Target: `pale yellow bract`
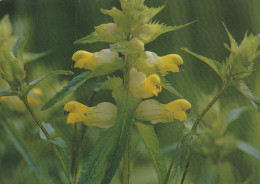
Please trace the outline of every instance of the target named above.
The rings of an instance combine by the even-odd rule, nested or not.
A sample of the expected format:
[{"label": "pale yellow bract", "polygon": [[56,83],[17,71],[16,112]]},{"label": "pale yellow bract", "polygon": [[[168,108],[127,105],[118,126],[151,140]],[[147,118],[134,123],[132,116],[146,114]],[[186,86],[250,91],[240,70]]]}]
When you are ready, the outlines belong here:
[{"label": "pale yellow bract", "polygon": [[160,123],[158,122],[164,123],[171,122],[175,119],[179,120],[180,121],[187,121],[187,116],[186,112],[190,110],[191,109],[191,105],[187,100],[183,99],[179,99],[171,102],[167,104],[162,104],[159,102],[153,99],[148,99],[150,100],[146,100],[141,103],[140,104],[136,112],[135,116],[137,120],[148,121],[149,121],[153,124]]},{"label": "pale yellow bract", "polygon": [[99,104],[93,107],[89,107],[80,103],[75,101],[72,101],[67,103],[64,107],[65,114],[68,114],[67,121],[68,124],[73,124],[78,122],[82,122],[88,126],[96,126],[102,128],[107,128],[111,127],[115,123],[117,111],[117,107],[114,104],[106,102],[99,103]]}]

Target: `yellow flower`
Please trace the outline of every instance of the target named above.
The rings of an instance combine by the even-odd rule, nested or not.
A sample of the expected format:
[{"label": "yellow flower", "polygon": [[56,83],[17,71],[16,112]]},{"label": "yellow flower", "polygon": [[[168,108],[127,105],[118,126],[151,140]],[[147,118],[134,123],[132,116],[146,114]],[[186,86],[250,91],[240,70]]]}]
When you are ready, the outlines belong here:
[{"label": "yellow flower", "polygon": [[67,123],[69,124],[73,124],[78,122],[82,122],[88,126],[96,126],[102,128],[108,128],[114,125],[117,113],[117,108],[114,104],[106,102],[99,103],[99,104],[93,107],[89,107],[80,103],[75,101],[72,101],[67,103],[64,107],[64,115],[68,115],[67,119]]},{"label": "yellow flower", "polygon": [[148,121],[149,121],[153,124],[161,122],[162,123],[172,122],[175,118],[176,119],[180,121],[187,121],[187,117],[186,113],[190,113],[191,105],[187,100],[181,99],[176,100],[171,102],[167,104],[162,104],[155,100],[151,99],[147,100],[146,100],[141,103],[140,104],[136,112],[135,116],[137,120]]},{"label": "yellow flower", "polygon": [[162,91],[162,88],[160,84],[160,78],[158,75],[154,74],[153,74],[146,78],[146,76],[143,72],[139,72],[134,68],[133,67],[130,71],[130,75],[129,88],[133,95],[137,98],[148,98],[154,96],[158,96],[158,93]]},{"label": "yellow flower", "polygon": [[175,54],[170,54],[165,56],[159,57],[156,53],[148,51],[145,52],[145,57],[141,57],[134,62],[133,66],[140,71],[144,72],[147,76],[148,75],[155,73],[160,73],[164,76],[168,74],[168,72],[179,72],[183,65],[183,61],[181,57],[179,55]]},{"label": "yellow flower", "polygon": [[159,68],[162,75],[167,75],[169,70],[170,73],[171,72],[179,72],[181,68],[182,70],[183,63],[184,63],[182,58],[179,55],[175,54],[171,54],[163,56],[161,58],[163,61],[163,65],[159,65]]},{"label": "yellow flower", "polygon": [[92,53],[85,51],[81,50],[74,53],[72,57],[72,60],[75,62],[74,67],[76,68],[94,70],[99,66],[102,64],[106,64],[111,63],[115,61],[119,58],[118,55],[118,53],[114,52],[109,49],[104,49],[98,52]]}]

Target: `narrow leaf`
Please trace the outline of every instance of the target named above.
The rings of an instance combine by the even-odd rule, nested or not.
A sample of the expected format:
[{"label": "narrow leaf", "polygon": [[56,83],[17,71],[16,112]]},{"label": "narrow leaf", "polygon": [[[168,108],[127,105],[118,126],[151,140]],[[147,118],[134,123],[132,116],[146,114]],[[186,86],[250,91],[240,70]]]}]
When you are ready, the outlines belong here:
[{"label": "narrow leaf", "polygon": [[23,53],[23,62],[24,64],[28,63],[32,61],[34,61],[45,56],[50,54],[52,51],[45,51],[47,52],[35,53],[27,52]]},{"label": "narrow leaf", "polygon": [[135,124],[140,133],[145,144],[150,154],[153,161],[154,165],[159,181],[159,183],[163,183],[163,181],[166,175],[167,170],[165,161],[163,156],[159,148],[159,142],[157,136],[154,131],[154,129],[152,125],[144,125],[146,124],[136,122]]},{"label": "narrow leaf", "polygon": [[34,173],[35,173],[38,178],[40,178],[40,173],[38,168],[35,162],[30,154],[30,152],[25,145],[25,144],[21,136],[19,136],[19,133],[13,128],[9,126],[11,125],[7,122],[3,123],[2,124],[4,128],[4,129],[8,136],[11,140],[15,147],[18,151],[23,157],[29,165]]},{"label": "narrow leaf", "polygon": [[190,50],[186,48],[183,48],[181,49],[188,53],[201,60],[204,62],[214,70],[219,76],[223,81],[223,78],[221,72],[222,68],[222,64],[220,62],[210,59],[206,57],[202,56],[190,51]]},{"label": "narrow leaf", "polygon": [[243,141],[239,140],[238,142],[237,140],[237,145],[238,149],[239,149],[244,152],[254,157],[259,160],[260,160],[260,152],[252,146],[247,143]]},{"label": "narrow leaf", "polygon": [[106,166],[109,167],[107,164],[108,164],[107,156],[111,148],[112,137],[114,129],[113,127],[101,133],[92,151],[91,152],[87,162],[84,166],[81,173],[78,184],[84,184],[88,183],[95,184],[100,184],[101,181],[106,169]]},{"label": "narrow leaf", "polygon": [[45,110],[47,109],[58,102],[58,101],[62,100],[65,96],[78,89],[88,78],[89,72],[83,72],[75,77],[65,86],[58,92],[56,93],[54,97],[49,100],[41,109],[41,110]]},{"label": "narrow leaf", "polygon": [[16,42],[12,50],[12,53],[16,58],[22,54],[25,46],[27,42],[27,38],[25,38],[22,36],[20,36]]},{"label": "narrow leaf", "polygon": [[62,75],[60,74],[65,75],[70,75],[74,74],[74,73],[70,71],[60,70],[55,70],[57,71],[53,71],[48,74],[41,77],[29,83],[28,90],[29,91],[43,80],[52,75]]},{"label": "narrow leaf", "polygon": [[16,95],[14,91],[13,93],[10,89],[2,89],[4,90],[0,90],[0,97],[5,96],[15,96]]},{"label": "narrow leaf", "polygon": [[163,88],[175,95],[179,98],[184,98],[171,84],[171,83],[166,80],[167,79],[161,78],[161,84],[162,88]]}]

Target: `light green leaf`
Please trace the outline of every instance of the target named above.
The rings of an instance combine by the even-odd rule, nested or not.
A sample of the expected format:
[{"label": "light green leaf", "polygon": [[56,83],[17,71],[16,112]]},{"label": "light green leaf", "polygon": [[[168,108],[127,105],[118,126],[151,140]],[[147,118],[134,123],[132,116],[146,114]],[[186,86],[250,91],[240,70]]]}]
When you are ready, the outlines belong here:
[{"label": "light green leaf", "polygon": [[55,75],[70,75],[74,74],[72,71],[58,70],[54,71],[53,71],[48,74],[41,77],[29,83],[28,90],[27,88],[28,92],[29,92],[29,91],[43,80],[50,76]]},{"label": "light green leaf", "polygon": [[16,94],[17,93],[13,92],[9,89],[2,89],[4,90],[0,90],[0,97],[5,96],[15,96]]},{"label": "light green leaf", "polygon": [[165,161],[163,156],[159,148],[159,142],[157,136],[154,131],[154,129],[152,125],[144,125],[146,124],[136,122],[135,124],[140,133],[147,148],[150,154],[153,161],[154,165],[157,175],[158,179],[159,179],[159,183],[163,183],[163,181],[166,175],[167,170]]},{"label": "light green leaf", "polygon": [[25,38],[22,36],[20,36],[16,42],[12,50],[12,54],[17,58],[22,56],[24,49],[24,48],[27,43],[27,38]]},{"label": "light green leaf", "polygon": [[[49,133],[50,137],[55,137],[55,130],[52,126],[52,125],[48,123],[42,122],[42,124],[47,131]],[[47,139],[47,138],[41,129],[39,129],[39,132],[40,138],[46,141]]]},{"label": "light green leaf", "polygon": [[225,43],[225,46],[228,50],[233,51],[234,51],[239,48],[238,47],[238,46],[235,40],[230,33],[224,23],[223,21],[222,23],[228,35],[230,42],[231,47],[229,48]]},{"label": "light green leaf", "polygon": [[258,112],[260,112],[260,101],[251,91],[248,87],[246,83],[243,81],[241,80],[233,84],[233,85],[239,92],[250,100],[251,104],[255,107]]},{"label": "light green leaf", "polygon": [[239,118],[239,116],[247,109],[244,107],[239,107],[241,108],[236,108],[229,111],[227,114],[225,119],[225,123],[229,124],[230,123],[234,121]]},{"label": "light green leaf", "polygon": [[47,52],[36,53],[28,52],[24,52],[23,55],[23,59],[22,59],[24,64],[26,64],[32,61],[34,61],[45,56],[50,54],[52,52],[50,51],[45,51]]},{"label": "light green leaf", "polygon": [[121,82],[121,85],[115,87],[113,90],[112,94],[116,102],[117,107],[118,111],[117,112],[117,116],[115,124],[115,130],[113,134],[112,141],[110,145],[112,148],[107,158],[108,162],[108,166],[107,168],[104,176],[101,183],[104,184],[110,183],[110,182],[116,171],[122,158],[125,148],[126,147],[129,135],[133,123],[134,115],[139,103],[140,103],[140,100],[133,97],[131,93],[127,90]]},{"label": "light green leaf", "polygon": [[106,167],[109,167],[108,163],[107,156],[111,149],[112,140],[112,136],[114,131],[113,127],[101,133],[92,151],[91,152],[87,162],[84,166],[81,173],[78,184],[84,184],[88,183],[95,184],[100,184],[101,181],[106,169]]},{"label": "light green leaf", "polygon": [[83,72],[75,77],[65,86],[58,92],[55,94],[53,98],[52,98],[45,104],[43,106],[41,109],[41,110],[45,110],[57,103],[57,102],[61,100],[66,96],[72,92],[76,90],[84,83],[88,80],[89,72]]},{"label": "light green leaf", "polygon": [[23,157],[29,165],[34,173],[35,173],[38,178],[40,178],[40,173],[38,167],[32,157],[30,153],[30,152],[25,145],[25,144],[22,137],[19,134],[13,127],[10,127],[10,123],[8,122],[3,122],[2,124],[4,128],[4,129],[8,136],[11,140],[15,147],[18,151]]},{"label": "light green leaf", "polygon": [[254,157],[259,160],[260,160],[260,152],[252,146],[247,143],[243,141],[239,140],[238,142],[237,140],[237,145],[238,149],[239,149],[244,152]]},{"label": "light green leaf", "polygon": [[222,80],[224,80],[222,74],[223,67],[221,63],[217,61],[207,58],[203,56],[201,56],[197,54],[192,52],[188,49],[187,48],[183,48],[181,49],[188,53],[201,60],[213,69],[219,76]]}]

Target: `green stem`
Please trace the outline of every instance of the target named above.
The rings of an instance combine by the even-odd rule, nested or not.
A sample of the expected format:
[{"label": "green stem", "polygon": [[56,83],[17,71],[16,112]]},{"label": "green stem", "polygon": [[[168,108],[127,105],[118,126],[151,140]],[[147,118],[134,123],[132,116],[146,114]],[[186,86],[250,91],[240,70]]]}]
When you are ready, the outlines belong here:
[{"label": "green stem", "polygon": [[[202,112],[197,118],[195,122],[192,127],[191,132],[192,133],[197,127],[199,123],[205,115],[215,103],[219,98],[226,88],[227,87],[226,85],[222,85],[222,86],[218,93],[217,94],[210,102]],[[186,174],[187,174],[190,163],[191,157],[192,159],[192,153],[189,157],[185,167],[185,169],[182,177],[181,184],[183,184],[185,179]]]},{"label": "green stem", "polygon": [[77,139],[78,135],[77,136],[78,131],[77,128],[77,124],[74,124],[73,140],[72,141],[72,149],[71,164],[71,171],[73,182],[76,183],[76,161],[78,149]]},{"label": "green stem", "polygon": [[130,152],[131,148],[130,145],[130,139],[131,137],[129,133],[129,136],[126,147],[123,157],[123,184],[129,184],[130,182]]},{"label": "green stem", "polygon": [[[26,97],[22,98],[21,98],[25,105],[27,109],[35,121],[36,123],[40,128],[45,135],[48,140],[52,140],[51,136],[49,134],[37,116],[34,112],[30,105],[29,104],[26,98]],[[62,167],[62,169],[63,169],[69,183],[71,184],[71,183],[68,170],[67,169],[64,161],[61,154],[58,149],[55,145],[51,143],[52,146],[55,152]]]}]

